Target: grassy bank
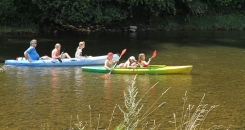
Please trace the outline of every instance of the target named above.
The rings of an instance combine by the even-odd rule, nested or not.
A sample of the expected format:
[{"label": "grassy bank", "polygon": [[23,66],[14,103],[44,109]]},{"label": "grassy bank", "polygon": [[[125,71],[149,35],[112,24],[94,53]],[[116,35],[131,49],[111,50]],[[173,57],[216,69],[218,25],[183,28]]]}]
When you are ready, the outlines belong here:
[{"label": "grassy bank", "polygon": [[198,16],[200,17],[194,16],[187,16],[184,18],[168,18],[160,20],[156,24],[157,29],[162,30],[244,30],[245,28],[245,17],[244,15],[230,14],[229,15],[225,15],[207,16]]},{"label": "grassy bank", "polygon": [[40,32],[39,31],[38,26],[35,24],[30,23],[26,25],[16,26],[10,26],[12,27],[8,26],[0,26],[0,33],[3,34],[21,34],[28,33],[32,34]]},{"label": "grassy bank", "polygon": [[38,25],[29,23],[31,24],[16,27],[2,26],[0,28],[0,33],[12,34],[25,33],[37,33],[41,32],[46,33],[54,33],[64,32],[62,33],[71,32],[119,32],[123,30],[121,29],[131,25],[134,25],[138,26],[138,31],[157,31],[161,30],[165,31],[174,30],[245,30],[245,16],[240,14],[229,14],[225,15],[205,16],[188,16],[182,17],[178,16],[174,17],[166,17],[163,19],[156,19],[149,25],[143,24],[139,24],[141,22],[133,22],[138,24],[130,24],[130,22],[126,23],[130,25],[124,25],[122,24],[118,25],[109,25],[107,26],[103,25],[97,26],[99,25],[87,25],[85,26],[81,25],[77,26],[69,25],[64,25],[54,26],[53,24],[49,26],[45,26],[41,28],[41,31],[38,26]]}]

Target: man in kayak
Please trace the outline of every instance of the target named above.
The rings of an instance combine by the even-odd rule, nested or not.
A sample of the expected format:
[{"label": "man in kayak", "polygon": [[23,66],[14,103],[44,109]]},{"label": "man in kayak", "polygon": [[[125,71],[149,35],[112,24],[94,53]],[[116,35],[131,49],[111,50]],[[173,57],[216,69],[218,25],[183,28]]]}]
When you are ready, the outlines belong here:
[{"label": "man in kayak", "polygon": [[34,60],[39,60],[40,58],[44,60],[52,59],[50,57],[46,56],[40,57],[35,48],[36,48],[37,44],[37,40],[35,39],[33,39],[32,41],[31,39],[30,46],[24,53],[25,58],[30,62],[32,62]]}]

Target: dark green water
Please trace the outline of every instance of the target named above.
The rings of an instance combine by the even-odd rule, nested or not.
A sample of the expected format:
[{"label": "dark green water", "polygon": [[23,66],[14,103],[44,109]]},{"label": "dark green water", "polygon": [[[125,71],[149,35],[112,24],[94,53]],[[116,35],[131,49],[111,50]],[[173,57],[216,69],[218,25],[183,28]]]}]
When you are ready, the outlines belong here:
[{"label": "dark green water", "polygon": [[[151,90],[142,102],[144,106],[141,114],[143,114],[151,105],[167,88],[171,87],[169,91],[164,95],[158,103],[167,102],[164,106],[158,109],[152,114],[150,114],[144,123],[139,125],[139,129],[148,121],[150,125],[155,120],[157,125],[161,124],[159,129],[174,129],[175,125],[168,121],[173,121],[173,113],[176,113],[178,125],[180,122],[180,118],[182,113],[183,97],[186,91],[188,97],[187,104],[191,104],[197,106],[205,93],[204,104],[208,104],[207,109],[212,105],[220,105],[210,112],[203,124],[203,128],[207,129],[214,125],[222,125],[221,129],[227,128],[231,125],[230,129],[245,129],[245,81],[245,69],[244,65],[245,61],[245,36],[243,31],[182,31],[178,32],[166,32],[107,34],[60,35],[0,35],[0,68],[0,129],[39,129],[43,128],[56,129],[64,129],[75,128],[74,123],[77,123],[77,116],[79,116],[79,120],[89,124],[85,127],[89,129],[91,119],[92,128],[96,128],[107,129],[112,112],[116,103],[123,107],[124,103],[123,93],[131,83],[135,75],[112,75],[107,78],[101,78],[102,74],[82,72],[80,67],[17,67],[4,65],[4,60],[9,59],[14,59],[18,56],[23,56],[23,52],[29,47],[30,40],[34,38],[38,40],[37,52],[41,55],[50,55],[52,50],[57,42],[61,43],[63,49],[73,57],[79,41],[86,41],[86,46],[82,54],[95,56],[107,54],[110,50],[115,53],[120,53],[125,47],[127,50],[120,61],[123,62],[131,55],[137,56],[141,52],[146,54],[147,60],[156,48],[157,56],[152,60],[151,64],[180,65],[193,65],[194,67],[190,75],[138,75],[136,85],[139,92],[138,97],[142,96],[147,90],[157,82],[159,82],[155,88]],[[120,110],[116,108],[110,129],[112,129],[123,120],[123,115]]]}]

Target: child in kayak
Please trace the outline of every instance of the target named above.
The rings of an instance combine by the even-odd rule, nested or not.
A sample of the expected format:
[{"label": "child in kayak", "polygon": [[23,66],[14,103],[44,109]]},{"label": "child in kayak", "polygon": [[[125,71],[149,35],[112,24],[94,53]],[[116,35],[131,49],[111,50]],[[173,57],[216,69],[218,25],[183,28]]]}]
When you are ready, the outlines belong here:
[{"label": "child in kayak", "polygon": [[68,53],[61,52],[61,55],[60,52],[61,46],[58,42],[55,46],[56,47],[52,50],[52,54],[50,55],[52,55],[52,59],[57,59],[62,58],[60,59],[69,58],[70,59],[71,58]]},{"label": "child in kayak", "polygon": [[83,41],[79,42],[79,47],[78,45],[77,50],[75,54],[75,58],[77,58],[81,59],[82,57],[82,49],[85,48],[85,43],[86,42]]},{"label": "child in kayak", "polygon": [[104,66],[107,70],[111,70],[115,68],[113,68],[114,66],[118,61],[119,60],[115,61],[111,60],[113,59],[113,53],[111,52],[109,52],[107,56],[107,58],[105,62]]},{"label": "child in kayak", "polygon": [[139,64],[141,68],[147,68],[148,67],[150,62],[152,58],[153,57],[149,58],[148,62],[145,61],[145,54],[144,53],[140,53],[138,59],[138,64]]},{"label": "child in kayak", "polygon": [[[79,59],[83,58],[82,53],[82,49],[86,48],[85,47],[85,43],[86,42],[83,41],[79,42],[79,47],[78,45],[77,50],[75,54],[75,58],[79,58]],[[85,58],[89,57],[93,57],[91,56],[87,56],[86,54]]]},{"label": "child in kayak", "polygon": [[136,61],[134,56],[130,56],[128,60],[124,63],[119,64],[119,66],[117,67],[122,68],[136,68],[137,66],[137,61]]}]

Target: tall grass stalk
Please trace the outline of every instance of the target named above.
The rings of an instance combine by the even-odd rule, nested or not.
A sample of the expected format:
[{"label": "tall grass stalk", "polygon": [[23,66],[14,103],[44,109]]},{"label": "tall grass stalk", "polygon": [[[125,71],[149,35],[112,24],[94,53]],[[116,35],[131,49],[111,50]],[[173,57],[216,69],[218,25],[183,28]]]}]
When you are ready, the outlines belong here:
[{"label": "tall grass stalk", "polygon": [[70,120],[70,130],[72,128],[71,123],[72,125],[71,121],[72,119],[72,114]]},{"label": "tall grass stalk", "polygon": [[114,118],[113,114],[114,115],[115,110],[117,106],[117,103],[114,108],[112,113],[111,118],[109,121],[111,121],[109,123],[108,130],[110,129],[110,126],[113,118]]},{"label": "tall grass stalk", "polygon": [[[213,105],[208,108],[207,109],[208,104],[202,104],[205,96],[205,93],[201,100],[199,104],[193,112],[194,106],[189,104],[186,109],[185,107],[187,99],[187,95],[186,97],[187,92],[185,92],[185,96],[183,98],[184,102],[183,107],[182,117],[180,123],[180,125],[177,125],[177,122],[175,113],[173,113],[174,120],[173,122],[175,125],[175,129],[178,130],[194,130],[202,128],[203,122],[204,124],[205,119],[211,110],[212,110],[218,106],[219,105]],[[214,127],[216,126],[211,126]]]},{"label": "tall grass stalk", "polygon": [[[152,130],[156,128],[157,127],[158,128],[159,128],[161,124],[159,124],[156,126],[156,123],[154,119],[152,127],[150,129]],[[143,129],[147,128],[148,124],[148,120],[143,127],[142,125],[142,130],[145,130]]]},{"label": "tall grass stalk", "polygon": [[97,129],[99,129],[100,119],[100,113],[98,119]]},{"label": "tall grass stalk", "polygon": [[40,128],[42,129],[40,130],[49,130],[49,124],[47,123],[43,123],[45,124],[41,124]]},{"label": "tall grass stalk", "polygon": [[157,85],[157,83],[150,88],[149,89],[138,101],[136,101],[137,93],[138,95],[138,90],[135,86],[136,80],[137,75],[136,75],[133,81],[131,86],[128,86],[127,91],[129,92],[124,92],[124,104],[126,108],[126,110],[123,110],[118,104],[119,109],[121,110],[124,115],[124,121],[118,125],[117,130],[124,129],[125,127],[125,130],[134,130],[142,120],[144,120],[146,117],[157,109],[161,107],[164,103],[162,103],[156,108],[152,110],[153,107],[159,100],[163,95],[164,94],[169,90],[169,88],[163,93],[162,94],[150,107],[142,116],[139,116],[139,114],[143,107],[143,105],[139,106],[139,104],[147,93],[153,88]]},{"label": "tall grass stalk", "polygon": [[[78,123],[77,124],[73,124],[77,127],[78,130],[84,130],[87,124],[87,122],[85,122],[85,124],[81,121],[80,120],[78,115],[77,114],[77,119]],[[70,130],[73,130],[73,128],[70,128]]]},{"label": "tall grass stalk", "polygon": [[90,116],[90,129],[92,127],[91,114],[91,106],[89,104]]}]

